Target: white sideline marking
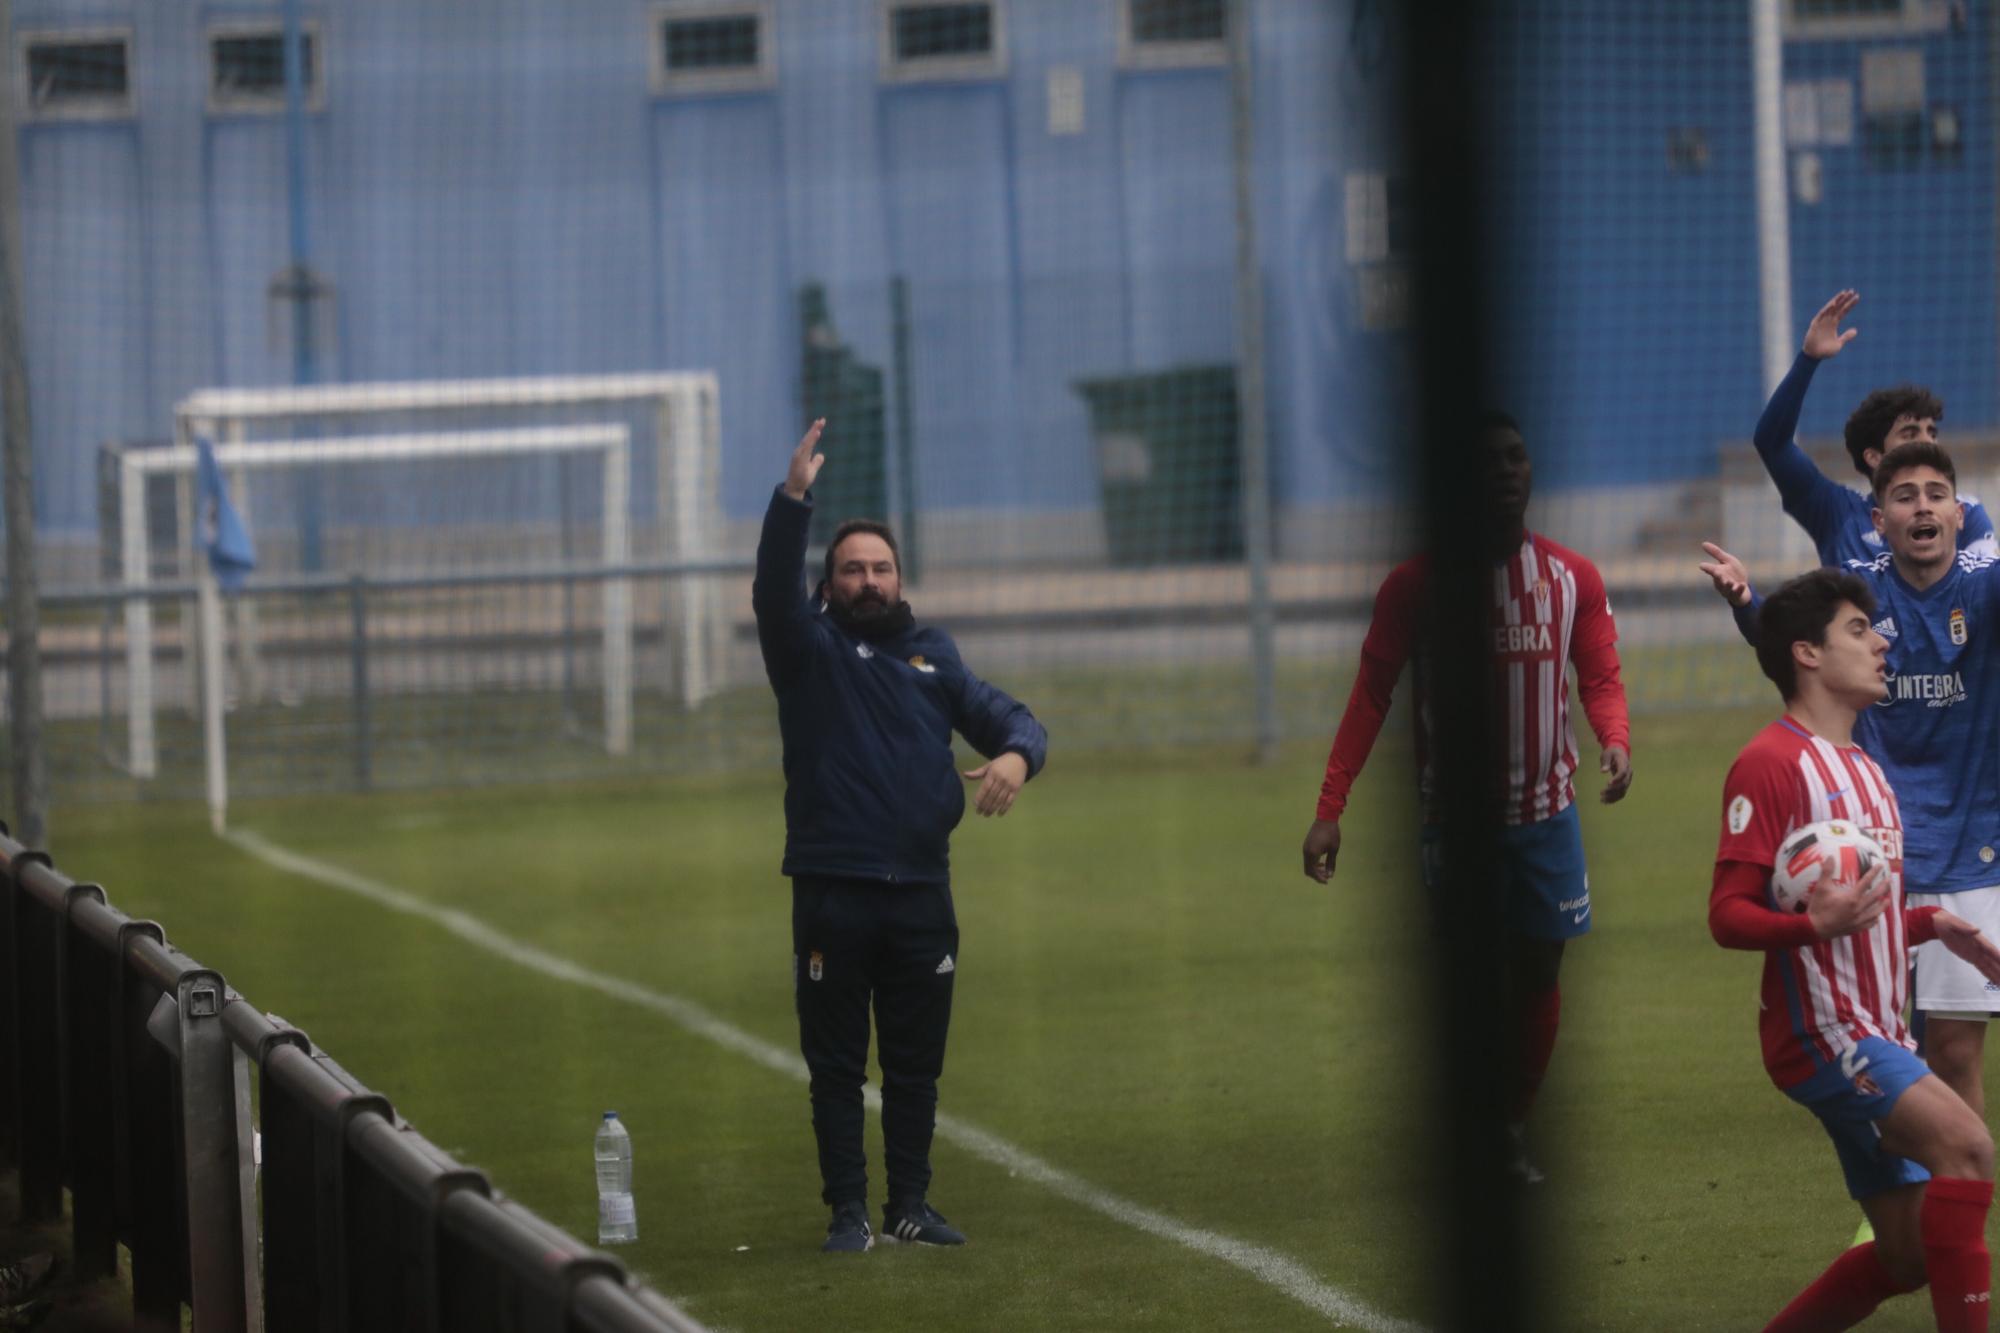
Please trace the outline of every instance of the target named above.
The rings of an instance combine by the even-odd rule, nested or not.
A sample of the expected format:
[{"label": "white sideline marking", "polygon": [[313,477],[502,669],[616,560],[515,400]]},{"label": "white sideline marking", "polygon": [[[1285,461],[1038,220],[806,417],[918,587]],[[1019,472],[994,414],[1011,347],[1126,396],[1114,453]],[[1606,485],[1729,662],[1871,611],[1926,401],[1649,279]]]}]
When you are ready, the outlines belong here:
[{"label": "white sideline marking", "polygon": [[[508,936],[464,912],[435,905],[383,883],[280,847],[247,830],[230,830],[222,838],[256,858],[279,869],[370,900],[386,908],[432,922],[470,944],[545,976],[571,983],[661,1014],[686,1030],[737,1053],[770,1070],[803,1082],[809,1077],[802,1057],[737,1028],[690,1001],[592,970]],[[937,1135],[979,1158],[1036,1182],[1061,1197],[1128,1226],[1227,1263],[1339,1324],[1377,1333],[1423,1333],[1421,1325],[1391,1317],[1319,1279],[1302,1264],[1274,1250],[1195,1227],[1100,1188],[987,1131],[950,1115],[937,1115]],[[879,1092],[872,1086],[866,1090],[867,1105],[879,1111]]]}]

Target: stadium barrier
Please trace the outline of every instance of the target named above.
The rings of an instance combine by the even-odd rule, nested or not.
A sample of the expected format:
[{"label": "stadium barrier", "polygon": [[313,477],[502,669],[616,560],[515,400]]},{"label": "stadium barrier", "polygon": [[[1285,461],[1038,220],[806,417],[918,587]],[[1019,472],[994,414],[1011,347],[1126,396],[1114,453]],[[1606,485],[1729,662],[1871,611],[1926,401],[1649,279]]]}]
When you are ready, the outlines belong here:
[{"label": "stadium barrier", "polygon": [[23,1219],[58,1221],[65,1187],[70,1194],[75,1268],[84,1277],[113,1273],[121,1243],[129,1253],[135,1329],[180,1331],[185,1306],[195,1333],[247,1333],[252,1330],[421,1330],[430,1333],[697,1333],[702,1327],[663,1298],[630,1280],[623,1267],[496,1193],[484,1174],[461,1165],[399,1118],[386,1098],[360,1085],[297,1030],[259,1011],[212,971],[172,946],[157,922],[130,919],[111,905],[100,885],[70,882],[43,853],[25,849],[0,831],[0,1067],[0,1148],[19,1165]]}]

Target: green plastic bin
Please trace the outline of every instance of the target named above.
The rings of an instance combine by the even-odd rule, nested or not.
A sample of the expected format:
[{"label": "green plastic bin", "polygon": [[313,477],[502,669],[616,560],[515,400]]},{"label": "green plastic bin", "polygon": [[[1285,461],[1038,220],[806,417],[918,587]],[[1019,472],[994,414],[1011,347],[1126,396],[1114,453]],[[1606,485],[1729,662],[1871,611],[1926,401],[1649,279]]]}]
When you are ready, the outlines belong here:
[{"label": "green plastic bin", "polygon": [[1235,561],[1243,556],[1236,382],[1233,364],[1184,366],[1152,373],[1077,381],[1075,387],[1089,404],[1098,459],[1109,559],[1116,567]]}]

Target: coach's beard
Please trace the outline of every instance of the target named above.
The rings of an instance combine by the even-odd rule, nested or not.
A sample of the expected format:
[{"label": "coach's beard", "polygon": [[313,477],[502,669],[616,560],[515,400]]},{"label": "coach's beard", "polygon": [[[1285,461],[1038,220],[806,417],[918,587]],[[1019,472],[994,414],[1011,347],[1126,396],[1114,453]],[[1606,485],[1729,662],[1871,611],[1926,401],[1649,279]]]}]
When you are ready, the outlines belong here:
[{"label": "coach's beard", "polygon": [[907,601],[899,601],[892,605],[881,595],[866,591],[859,593],[849,602],[843,602],[830,594],[830,590],[827,596],[828,611],[839,625],[850,633],[865,639],[880,639],[892,637],[909,629],[913,623],[913,614]]}]

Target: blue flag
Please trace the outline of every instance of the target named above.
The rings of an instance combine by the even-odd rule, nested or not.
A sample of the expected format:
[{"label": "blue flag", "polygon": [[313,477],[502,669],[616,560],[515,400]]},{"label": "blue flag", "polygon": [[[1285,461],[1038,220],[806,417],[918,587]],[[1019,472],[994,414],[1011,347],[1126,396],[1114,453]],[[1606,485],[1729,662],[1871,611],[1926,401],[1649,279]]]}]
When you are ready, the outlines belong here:
[{"label": "blue flag", "polygon": [[212,570],[220,586],[231,591],[241,586],[245,575],[256,567],[255,549],[249,534],[231,502],[210,441],[198,437],[198,488],[202,538],[210,559]]}]

